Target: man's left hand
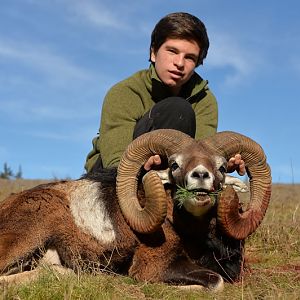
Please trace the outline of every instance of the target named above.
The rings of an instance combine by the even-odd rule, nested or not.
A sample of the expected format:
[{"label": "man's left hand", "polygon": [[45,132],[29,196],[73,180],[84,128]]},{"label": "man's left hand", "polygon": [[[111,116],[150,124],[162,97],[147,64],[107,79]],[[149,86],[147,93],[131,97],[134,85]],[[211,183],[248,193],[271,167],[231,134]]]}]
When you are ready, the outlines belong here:
[{"label": "man's left hand", "polygon": [[243,161],[240,154],[236,154],[235,156],[230,158],[228,162],[227,168],[227,172],[231,173],[232,172],[237,171],[240,176],[241,176],[245,175],[246,171],[244,160]]}]

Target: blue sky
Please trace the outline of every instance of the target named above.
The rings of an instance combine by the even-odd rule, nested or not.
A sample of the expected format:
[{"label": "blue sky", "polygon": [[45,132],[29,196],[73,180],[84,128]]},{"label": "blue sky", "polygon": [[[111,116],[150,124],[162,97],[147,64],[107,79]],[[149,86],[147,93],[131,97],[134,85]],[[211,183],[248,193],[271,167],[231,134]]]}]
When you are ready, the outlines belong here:
[{"label": "blue sky", "polygon": [[219,130],[234,130],[250,137],[262,145],[270,163],[274,182],[285,183],[300,183],[300,140],[299,136],[300,92],[300,5],[298,0],[288,1],[254,0],[250,1],[178,0],[167,1],[155,0],[148,1],[138,0],[0,0],[0,171],[5,162],[16,172],[21,164],[24,178],[77,178],[83,174],[85,158],[91,147],[91,141],[98,131],[102,101],[108,88],[138,70],[149,67],[148,52],[151,31],[158,20],[170,12],[185,11],[196,15],[206,24],[211,44],[207,58],[197,71],[209,84],[218,101],[219,107]]}]

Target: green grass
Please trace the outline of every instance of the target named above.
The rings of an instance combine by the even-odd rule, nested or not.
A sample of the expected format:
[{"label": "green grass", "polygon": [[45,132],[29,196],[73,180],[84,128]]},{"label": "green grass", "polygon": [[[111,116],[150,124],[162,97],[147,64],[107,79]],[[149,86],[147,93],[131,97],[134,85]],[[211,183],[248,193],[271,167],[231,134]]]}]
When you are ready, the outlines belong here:
[{"label": "green grass", "polygon": [[[246,248],[247,268],[241,282],[234,284],[225,284],[224,292],[217,294],[211,294],[205,291],[184,291],[162,284],[151,284],[143,282],[137,282],[129,277],[100,274],[95,276],[86,274],[63,276],[54,274],[47,269],[41,278],[33,283],[12,287],[0,286],[0,299],[52,299],[128,299],[227,299],[300,299],[300,185],[274,185],[270,205],[263,222],[256,232],[246,241]],[[28,188],[41,183],[41,181],[2,181],[0,183],[0,201],[11,192]]]}]

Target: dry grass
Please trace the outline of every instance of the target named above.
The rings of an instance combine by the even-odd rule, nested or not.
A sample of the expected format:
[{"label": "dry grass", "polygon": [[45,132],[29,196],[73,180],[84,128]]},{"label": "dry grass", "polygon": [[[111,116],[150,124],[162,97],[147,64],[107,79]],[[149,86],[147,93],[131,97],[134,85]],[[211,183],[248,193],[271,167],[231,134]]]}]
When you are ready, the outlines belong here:
[{"label": "dry grass", "polygon": [[22,179],[12,180],[1,179],[0,177],[0,201],[1,201],[6,198],[9,194],[18,192],[37,186],[37,185],[49,182],[51,181],[47,180],[26,180]]},{"label": "dry grass", "polygon": [[[150,284],[137,282],[127,277],[107,275],[96,276],[84,274],[62,277],[58,277],[46,270],[45,275],[39,280],[29,285],[14,287],[0,287],[0,299],[121,299],[300,299],[300,185],[273,185],[272,199],[266,216],[261,226],[248,240],[246,244],[247,270],[244,275],[242,282],[235,284],[226,284],[225,289],[221,294],[213,295],[205,291],[194,292],[180,291],[175,288],[162,284]],[[44,182],[38,181],[18,180],[14,181],[0,180],[0,202],[10,193],[20,191]]]}]

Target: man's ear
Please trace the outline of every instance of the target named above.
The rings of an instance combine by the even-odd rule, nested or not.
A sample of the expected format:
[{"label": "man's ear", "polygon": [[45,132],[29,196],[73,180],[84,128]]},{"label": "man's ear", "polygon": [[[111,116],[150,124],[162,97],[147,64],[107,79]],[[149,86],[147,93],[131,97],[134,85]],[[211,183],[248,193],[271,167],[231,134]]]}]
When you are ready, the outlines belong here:
[{"label": "man's ear", "polygon": [[155,63],[156,59],[156,55],[153,48],[151,48],[151,50],[150,59],[152,63]]}]

